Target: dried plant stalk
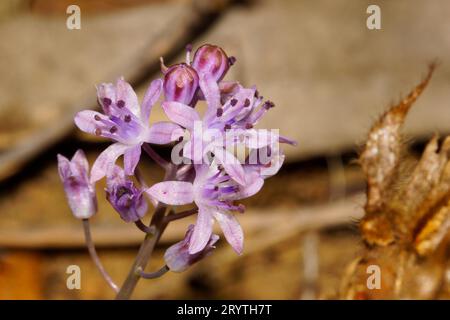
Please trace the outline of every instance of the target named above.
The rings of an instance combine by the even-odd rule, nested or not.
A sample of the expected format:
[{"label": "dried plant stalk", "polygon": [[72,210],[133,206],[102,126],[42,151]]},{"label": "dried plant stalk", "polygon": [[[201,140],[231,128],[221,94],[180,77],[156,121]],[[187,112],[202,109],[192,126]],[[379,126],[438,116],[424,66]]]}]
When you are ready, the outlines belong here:
[{"label": "dried plant stalk", "polygon": [[[440,147],[438,137],[434,136],[427,145],[420,160],[412,166],[405,156],[405,150],[400,132],[406,116],[412,105],[427,86],[435,67],[431,65],[427,75],[420,84],[415,87],[407,97],[384,113],[372,128],[359,160],[367,180],[367,201],[365,207],[365,215],[360,222],[360,229],[365,245],[363,254],[349,266],[341,288],[342,297],[350,299],[401,299],[405,298],[420,299],[436,298],[445,279],[446,253],[450,232],[450,164],[449,159],[450,137],[446,138]],[[371,274],[369,266],[379,267],[381,284],[379,288],[370,288],[368,281]]]}]

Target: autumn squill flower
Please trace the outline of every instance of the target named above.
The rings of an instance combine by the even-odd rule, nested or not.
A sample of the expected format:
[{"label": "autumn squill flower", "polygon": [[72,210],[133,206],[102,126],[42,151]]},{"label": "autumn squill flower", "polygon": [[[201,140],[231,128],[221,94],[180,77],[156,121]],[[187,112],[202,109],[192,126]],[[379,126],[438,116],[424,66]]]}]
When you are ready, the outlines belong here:
[{"label": "autumn squill flower", "polygon": [[143,191],[135,185],[133,181],[125,176],[125,172],[119,166],[115,165],[113,169],[108,173],[106,183],[106,194],[107,199],[125,222],[135,222],[140,219],[146,214],[148,207],[146,200],[143,195]]},{"label": "autumn squill flower", "polygon": [[179,138],[173,132],[180,128],[175,124],[170,122],[159,122],[150,126],[149,118],[153,105],[158,101],[162,88],[162,80],[158,79],[153,81],[143,99],[142,106],[139,106],[137,97],[131,86],[120,77],[115,85],[108,83],[99,85],[97,89],[98,100],[103,109],[103,114],[95,111],[87,110],[79,112],[75,117],[75,123],[82,131],[104,137],[116,141],[101,153],[95,162],[92,169],[91,178],[94,182],[101,179],[112,169],[117,158],[124,154],[124,167],[126,175],[132,175],[141,156],[141,147],[143,143],[166,144]]},{"label": "autumn squill flower", "polygon": [[[105,280],[117,294],[117,299],[129,299],[139,279],[152,279],[161,277],[169,271],[181,272],[210,254],[219,238],[213,231],[213,224],[217,222],[226,240],[237,254],[242,254],[244,246],[244,232],[236,216],[244,213],[245,207],[240,201],[259,192],[267,178],[277,173],[283,164],[285,157],[280,147],[281,143],[296,144],[291,140],[280,135],[278,131],[257,127],[261,119],[275,105],[269,100],[265,100],[254,86],[246,87],[236,81],[224,79],[236,59],[227,55],[223,49],[214,45],[206,44],[198,48],[191,61],[192,46],[188,45],[184,62],[167,67],[161,57],[161,70],[164,78],[152,81],[140,105],[130,84],[120,77],[115,84],[105,83],[97,86],[97,97],[103,112],[87,110],[79,112],[75,117],[75,123],[82,131],[109,139],[114,142],[96,158],[89,177],[87,160],[79,150],[71,161],[59,155],[58,166],[71,209],[76,217],[82,219],[86,242],[91,257]],[[123,284],[119,287],[106,271],[97,255],[91,234],[89,218],[95,213],[96,203],[93,183],[106,176],[106,199],[125,222],[132,222],[145,236],[135,260]],[[196,223],[188,226],[184,239],[167,248],[164,256],[165,264],[153,270],[146,266],[158,242],[170,222],[196,215]],[[147,184],[145,175],[136,168],[141,158],[141,149],[164,170],[164,178],[152,185]],[[158,101],[169,121],[155,123],[150,121],[150,113]],[[171,151],[171,159],[153,149],[152,144],[167,144]],[[150,207],[147,200],[155,207],[147,225],[142,219]],[[200,112],[199,102],[206,104],[206,111]],[[123,154],[123,167],[116,164]]]},{"label": "autumn squill flower", "polygon": [[[267,110],[273,107],[273,103],[269,101],[262,103],[262,97],[257,97],[255,88],[248,89],[239,86],[238,91],[213,113],[207,111],[203,117],[194,109],[184,104],[177,102],[164,102],[162,106],[169,119],[187,129],[190,135],[183,141],[183,156],[192,160],[196,164],[202,163],[206,154],[210,151],[229,175],[241,185],[245,185],[244,171],[240,162],[227,148],[242,145],[250,149],[259,149],[274,143],[285,142],[295,145],[295,142],[280,136],[276,130],[256,129],[254,127]],[[213,108],[211,101],[207,100],[208,109]]]},{"label": "autumn squill flower", "polygon": [[243,234],[242,229],[234,215],[230,211],[244,212],[245,207],[241,204],[235,204],[234,201],[249,197],[258,192],[264,182],[253,175],[254,181],[249,181],[245,187],[238,184],[218,166],[200,165],[196,165],[196,178],[192,183],[184,181],[167,181],[158,183],[152,186],[147,192],[157,200],[170,205],[183,205],[195,202],[198,208],[198,215],[197,220],[189,246],[189,253],[194,254],[199,252],[205,248],[211,236],[214,219],[218,222],[224,234],[226,239],[237,253],[241,255],[243,248]]},{"label": "autumn squill flower", "polygon": [[190,266],[211,254],[215,248],[214,244],[219,240],[219,236],[214,234],[211,235],[206,245],[203,250],[194,254],[189,254],[189,246],[193,235],[194,225],[189,225],[189,226],[184,239],[168,248],[164,255],[164,259],[169,269],[174,272],[183,272]]},{"label": "autumn squill flower", "polygon": [[57,155],[58,163],[58,169],[60,177],[63,183],[68,202],[74,216],[79,219],[88,219],[97,212],[97,202],[94,185],[89,180],[88,172],[89,166],[85,155],[82,150],[78,150],[74,155],[70,161],[65,157],[59,154]]}]

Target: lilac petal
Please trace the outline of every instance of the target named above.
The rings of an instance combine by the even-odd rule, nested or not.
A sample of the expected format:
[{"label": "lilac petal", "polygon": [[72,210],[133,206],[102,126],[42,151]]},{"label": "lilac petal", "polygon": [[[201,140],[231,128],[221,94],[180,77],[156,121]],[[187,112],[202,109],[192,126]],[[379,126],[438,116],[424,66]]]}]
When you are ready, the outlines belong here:
[{"label": "lilac petal", "polygon": [[194,127],[194,121],[200,121],[200,117],[197,111],[191,107],[181,103],[172,101],[173,102],[165,102],[161,105],[164,111],[170,120],[186,128],[192,130]]},{"label": "lilac petal", "polygon": [[83,110],[85,111],[78,112],[75,116],[74,121],[77,127],[84,132],[91,134],[95,134],[95,130],[99,127],[99,123],[95,118],[96,116],[104,119],[104,115],[95,111],[89,110]]},{"label": "lilac petal", "polygon": [[199,134],[194,133],[191,138],[191,139],[187,141],[183,148],[183,156],[187,158],[192,160],[194,164],[201,164],[203,161],[203,157],[206,153],[208,151],[205,147],[203,143],[202,136]]},{"label": "lilac petal", "polygon": [[189,247],[189,254],[194,254],[203,250],[208,243],[212,233],[213,221],[212,210],[208,207],[203,206],[199,206],[199,210],[197,219],[192,236]]},{"label": "lilac petal", "polygon": [[124,164],[125,174],[128,175],[133,175],[136,167],[140,159],[141,151],[141,144],[139,144],[127,150],[124,154]]},{"label": "lilac petal", "polygon": [[247,198],[252,196],[261,190],[262,187],[264,183],[264,179],[262,179],[256,172],[246,176],[247,183],[245,186],[241,186],[238,191],[237,194],[233,195],[233,199],[237,200]]},{"label": "lilac petal", "polygon": [[70,166],[71,174],[72,175],[76,176],[86,181],[88,181],[89,180],[88,175],[89,166],[88,162],[84,153],[80,148],[74,155],[71,160],[70,162]]},{"label": "lilac petal", "polygon": [[135,115],[139,115],[140,112],[138,100],[137,96],[130,84],[125,81],[123,77],[121,77],[117,80],[116,85],[116,102],[120,101],[120,100],[124,101],[125,105],[125,107],[129,110]]},{"label": "lilac petal", "polygon": [[141,116],[143,120],[148,121],[153,106],[158,100],[160,96],[162,88],[163,82],[161,79],[156,79],[151,82],[151,83],[145,94],[142,102],[141,111]]},{"label": "lilac petal", "polygon": [[72,163],[73,163],[77,166],[79,170],[85,172],[86,174],[89,169],[89,165],[85,154],[83,150],[80,149],[76,151],[76,152],[72,158]]},{"label": "lilac petal", "polygon": [[246,185],[245,177],[245,173],[243,168],[241,164],[237,158],[232,154],[224,149],[220,147],[214,149],[215,157],[224,168],[224,169],[230,176],[234,180],[241,185]]},{"label": "lilac petal", "polygon": [[265,178],[264,179],[274,175],[277,174],[281,167],[283,163],[285,158],[284,154],[279,151],[278,150],[277,154],[274,154],[268,166],[267,165],[263,166],[262,167],[260,171],[261,177]]},{"label": "lilac petal", "polygon": [[111,145],[100,154],[93,165],[91,172],[91,180],[90,178],[91,183],[95,182],[103,178],[106,174],[108,172],[113,168],[116,161],[118,157],[119,157],[126,152],[126,150],[130,148],[130,146],[119,143],[115,143]]},{"label": "lilac petal", "polygon": [[159,201],[169,205],[182,205],[192,203],[194,200],[194,196],[192,183],[181,181],[164,181],[166,182],[161,182],[154,185],[145,191],[149,194],[154,198]]},{"label": "lilac petal", "polygon": [[123,169],[117,165],[114,165],[111,169],[107,174],[106,184],[107,188],[111,190],[114,186],[120,184],[125,183],[126,179],[125,173]]},{"label": "lilac petal", "polygon": [[65,157],[59,154],[57,155],[58,165],[58,170],[60,178],[64,181],[66,179],[70,177],[71,173],[70,164],[69,160]]},{"label": "lilac petal", "polygon": [[98,100],[105,114],[110,114],[110,104],[105,104],[103,99],[107,98],[112,102],[116,101],[116,97],[115,88],[113,84],[111,83],[101,83],[97,88],[97,94]]},{"label": "lilac petal", "polygon": [[167,144],[176,140],[183,136],[184,130],[178,125],[168,121],[159,122],[155,123],[150,127],[146,141],[150,143],[157,144]]},{"label": "lilac petal", "polygon": [[189,247],[194,229],[194,225],[189,225],[189,226],[184,239],[182,241],[178,242],[167,249],[164,255],[164,259],[167,265],[172,272],[181,272],[185,271],[188,267],[194,264],[204,258],[210,255],[214,249],[214,244],[218,241],[219,237],[218,235],[212,234],[207,244],[203,250],[195,254],[189,254]]},{"label": "lilac petal", "polygon": [[216,212],[214,216],[221,228],[227,241],[238,254],[242,254],[243,248],[243,244],[244,238],[242,229],[239,223],[233,214],[225,212]]},{"label": "lilac petal", "polygon": [[207,123],[211,121],[216,116],[217,110],[221,106],[219,86],[212,76],[205,74],[200,77],[200,87],[207,102],[207,110],[205,114],[205,120]]}]

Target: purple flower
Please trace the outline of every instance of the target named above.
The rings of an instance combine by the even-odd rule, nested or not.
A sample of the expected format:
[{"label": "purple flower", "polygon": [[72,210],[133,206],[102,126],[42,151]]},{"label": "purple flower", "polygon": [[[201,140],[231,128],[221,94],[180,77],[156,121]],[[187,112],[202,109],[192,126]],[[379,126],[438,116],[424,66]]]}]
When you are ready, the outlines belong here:
[{"label": "purple flower", "polygon": [[199,78],[196,71],[191,67],[185,63],[181,63],[173,66],[168,69],[165,73],[163,88],[164,88],[165,101],[176,101],[188,105],[190,105],[197,91],[199,84]]},{"label": "purple flower", "polygon": [[234,201],[252,196],[260,190],[263,184],[263,179],[253,172],[248,178],[246,186],[239,185],[225,172],[219,166],[213,165],[195,165],[196,175],[193,183],[182,181],[169,181],[158,183],[149,188],[147,191],[153,198],[169,205],[182,205],[194,202],[198,208],[198,215],[197,220],[189,246],[189,253],[194,254],[203,250],[207,244],[212,234],[213,220],[215,219],[219,224],[224,234],[226,239],[237,253],[241,255],[243,248],[243,232],[236,218],[230,211],[234,211],[243,212],[245,208],[240,204],[235,204]]},{"label": "purple flower", "polygon": [[277,132],[270,130],[253,128],[265,113],[274,104],[269,101],[262,103],[262,97],[258,96],[255,88],[246,89],[239,85],[232,90],[236,93],[229,96],[227,100],[216,109],[211,101],[207,99],[208,109],[202,119],[197,111],[187,105],[177,102],[165,102],[162,106],[169,119],[190,131],[190,137],[184,140],[183,156],[193,160],[195,164],[201,163],[208,152],[212,152],[217,160],[231,177],[241,185],[245,185],[244,170],[240,162],[227,148],[242,145],[250,149],[257,149],[265,147],[279,141],[282,142],[295,143],[285,138],[281,138]]},{"label": "purple flower", "polygon": [[88,219],[97,212],[97,202],[94,185],[90,183],[88,175],[89,166],[85,155],[82,150],[78,150],[70,161],[65,157],[59,154],[57,155],[58,163],[58,169],[60,177],[63,183],[68,202],[74,216],[79,219]]},{"label": "purple flower", "polygon": [[185,271],[188,267],[211,254],[213,249],[215,249],[214,244],[219,240],[219,236],[212,233],[205,247],[200,251],[194,254],[189,254],[189,248],[192,237],[194,230],[194,225],[189,225],[189,226],[184,239],[168,248],[165,253],[164,258],[165,261],[170,270],[176,272],[181,272]]},{"label": "purple flower", "polygon": [[169,122],[159,122],[149,126],[149,118],[152,106],[158,101],[162,88],[162,80],[158,79],[153,81],[145,95],[141,106],[139,106],[137,97],[132,87],[120,77],[115,85],[108,83],[100,84],[97,89],[98,100],[103,109],[104,114],[95,111],[87,110],[79,112],[75,117],[75,123],[82,131],[111,139],[117,141],[99,155],[93,166],[91,174],[91,181],[95,182],[105,176],[107,172],[111,170],[118,157],[124,154],[124,166],[126,175],[132,175],[139,160],[143,143],[166,144],[179,138],[176,133],[179,128],[176,124]]},{"label": "purple flower", "polygon": [[107,186],[106,189],[107,199],[125,222],[134,222],[142,218],[146,214],[148,206],[143,194],[143,190],[137,188],[132,180],[126,178],[125,173],[119,166],[115,165],[112,170],[108,173],[106,182]]}]

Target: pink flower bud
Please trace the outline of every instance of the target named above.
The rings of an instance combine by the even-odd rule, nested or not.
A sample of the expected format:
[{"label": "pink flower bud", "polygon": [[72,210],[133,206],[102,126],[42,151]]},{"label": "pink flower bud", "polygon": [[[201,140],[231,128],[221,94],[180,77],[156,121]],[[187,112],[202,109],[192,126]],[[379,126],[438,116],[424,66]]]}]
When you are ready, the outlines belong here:
[{"label": "pink flower bud", "polygon": [[224,77],[230,66],[234,63],[235,59],[233,58],[229,59],[223,49],[219,47],[214,45],[207,44],[200,47],[196,52],[192,63],[192,67],[198,72],[200,76],[208,74],[211,75],[214,80],[219,81]]},{"label": "pink flower bud", "polygon": [[168,69],[165,75],[163,87],[166,101],[174,101],[189,105],[191,103],[199,85],[199,78],[197,72],[191,67],[184,63],[183,63],[172,66]]}]

